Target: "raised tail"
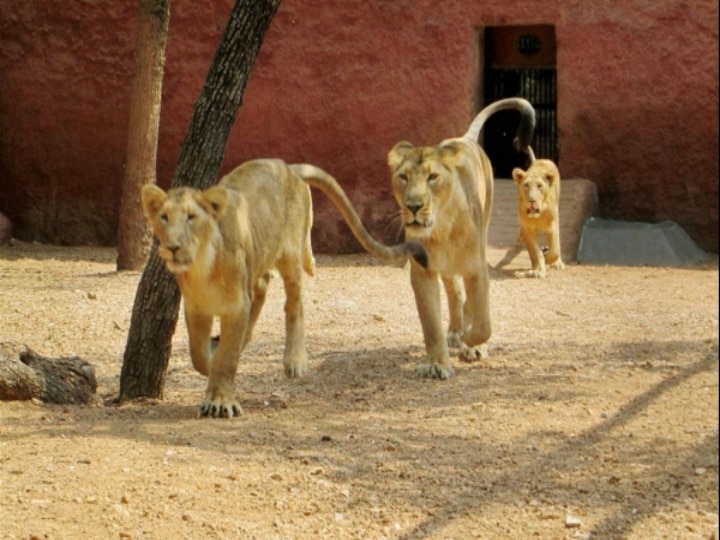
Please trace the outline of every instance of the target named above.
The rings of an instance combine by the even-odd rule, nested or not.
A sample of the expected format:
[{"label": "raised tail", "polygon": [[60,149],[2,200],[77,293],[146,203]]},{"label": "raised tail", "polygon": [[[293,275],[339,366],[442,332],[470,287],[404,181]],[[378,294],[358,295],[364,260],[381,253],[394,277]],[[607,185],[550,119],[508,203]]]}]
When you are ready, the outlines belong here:
[{"label": "raised tail", "polygon": [[322,169],[310,164],[289,164],[290,169],[303,179],[310,187],[318,189],[324,193],[340,211],[345,221],[363,248],[374,257],[390,261],[399,261],[411,256],[422,266],[426,268],[428,263],[427,253],[424,247],[418,242],[406,242],[392,246],[388,246],[374,239],[366,229],[344,191],[335,179]]},{"label": "raised tail", "polygon": [[481,110],[474,119],[463,137],[471,139],[476,142],[478,142],[480,132],[488,118],[494,114],[502,110],[517,110],[521,115],[520,123],[514,140],[514,144],[516,151],[527,154],[534,163],[534,155],[530,146],[536,124],[535,111],[530,102],[522,98],[507,98],[496,101],[490,104]]}]

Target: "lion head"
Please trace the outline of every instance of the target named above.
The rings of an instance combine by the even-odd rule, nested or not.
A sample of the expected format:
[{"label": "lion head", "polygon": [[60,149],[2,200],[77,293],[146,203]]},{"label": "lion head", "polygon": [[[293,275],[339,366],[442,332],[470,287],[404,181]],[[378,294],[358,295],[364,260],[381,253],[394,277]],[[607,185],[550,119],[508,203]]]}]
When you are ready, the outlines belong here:
[{"label": "lion head", "polygon": [[[437,146],[423,146],[415,147],[411,143],[403,141],[395,145],[388,155],[388,163],[391,168],[393,193],[400,208],[400,216],[408,238],[421,238],[430,235],[433,229],[440,221],[445,208],[449,206],[454,199],[455,188],[457,181],[457,158],[460,153],[457,143],[451,142]],[[453,207],[459,202],[454,200]]]},{"label": "lion head", "polygon": [[215,186],[203,191],[190,188],[173,188],[166,192],[155,185],[144,185],[141,192],[144,211],[152,226],[159,243],[158,254],[165,262],[169,270],[175,274],[184,273],[211,244],[213,237],[220,235],[218,222],[224,213],[228,200],[227,189],[221,186]]},{"label": "lion head", "polygon": [[556,199],[552,196],[553,188],[559,180],[559,172],[553,161],[540,159],[534,162],[527,171],[517,168],[513,170],[512,174],[519,191],[521,211],[526,218],[537,218],[548,209],[550,204],[555,203]]}]

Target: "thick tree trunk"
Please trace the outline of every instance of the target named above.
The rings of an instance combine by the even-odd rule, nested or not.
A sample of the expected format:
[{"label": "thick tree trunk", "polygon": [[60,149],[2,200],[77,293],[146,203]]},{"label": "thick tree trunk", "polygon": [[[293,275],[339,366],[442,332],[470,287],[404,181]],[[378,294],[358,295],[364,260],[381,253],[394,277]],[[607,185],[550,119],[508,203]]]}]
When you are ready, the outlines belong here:
[{"label": "thick tree trunk", "polygon": [[94,370],[90,364],[78,357],[50,358],[41,356],[26,346],[11,342],[0,342],[0,400],[26,400],[36,398],[45,402],[62,404],[79,403],[88,403],[94,398],[97,386]]},{"label": "thick tree trunk", "polygon": [[[269,25],[281,0],[237,0],[212,63],[205,83],[195,107],[172,183],[173,186],[190,186],[203,189],[215,183],[221,166],[228,136],[240,105],[250,73]],[[119,401],[139,397],[162,397],[165,374],[169,358],[172,338],[178,318],[180,295],[175,280],[158,257],[155,244],[151,252],[136,293],[121,375]]]},{"label": "thick tree trunk", "polygon": [[140,197],[141,185],[156,182],[156,161],[163,75],[168,27],[170,14],[169,10],[170,0],[139,0],[134,68],[131,99],[125,174],[119,212],[117,247],[118,251],[117,270],[140,270],[145,263],[151,242],[152,232],[143,215]]}]

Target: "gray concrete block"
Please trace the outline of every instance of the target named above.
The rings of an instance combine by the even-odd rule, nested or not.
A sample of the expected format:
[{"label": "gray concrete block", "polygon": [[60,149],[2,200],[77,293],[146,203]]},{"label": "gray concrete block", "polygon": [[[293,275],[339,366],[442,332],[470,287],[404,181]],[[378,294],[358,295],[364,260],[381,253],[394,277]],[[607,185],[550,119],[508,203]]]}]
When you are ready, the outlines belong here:
[{"label": "gray concrete block", "polygon": [[620,221],[589,217],[583,225],[577,257],[578,263],[638,266],[667,266],[678,267],[691,266],[710,261],[713,257],[699,248],[681,227],[672,221],[664,221],[656,223]]}]

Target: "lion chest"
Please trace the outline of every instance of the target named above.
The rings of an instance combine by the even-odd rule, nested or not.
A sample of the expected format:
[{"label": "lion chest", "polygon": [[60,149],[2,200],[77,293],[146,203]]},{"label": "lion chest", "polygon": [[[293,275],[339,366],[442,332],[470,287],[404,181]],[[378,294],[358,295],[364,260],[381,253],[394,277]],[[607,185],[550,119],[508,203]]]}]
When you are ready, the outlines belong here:
[{"label": "lion chest", "polygon": [[461,275],[466,276],[478,273],[481,264],[485,264],[486,254],[483,243],[483,238],[472,225],[460,228],[462,234],[457,230],[450,229],[446,235],[434,235],[422,241],[428,253],[429,265],[430,270],[445,276]]},{"label": "lion chest", "polygon": [[235,266],[214,265],[206,271],[200,271],[196,268],[192,268],[178,277],[178,282],[186,309],[204,314],[216,316],[239,311],[248,300],[247,295],[247,272]]}]

